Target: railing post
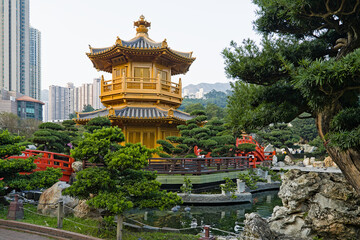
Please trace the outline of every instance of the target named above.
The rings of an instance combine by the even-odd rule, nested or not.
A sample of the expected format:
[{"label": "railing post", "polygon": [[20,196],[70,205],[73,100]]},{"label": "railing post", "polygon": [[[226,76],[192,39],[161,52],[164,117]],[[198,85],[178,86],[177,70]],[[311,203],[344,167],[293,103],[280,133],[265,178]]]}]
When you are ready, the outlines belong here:
[{"label": "railing post", "polygon": [[180,77],[179,79],[179,84],[177,85],[178,91],[177,95],[178,94],[179,94],[181,98],[182,88],[182,82]]},{"label": "railing post", "polygon": [[7,219],[13,220],[22,219],[24,218],[24,214],[23,205],[22,203],[18,201],[18,196],[16,193],[14,197],[15,197],[14,201],[11,202],[9,208],[8,207],[8,212]]},{"label": "railing post", "polygon": [[117,235],[116,239],[118,240],[122,240],[122,236],[123,222],[123,216],[121,215],[117,215]]},{"label": "railing post", "polygon": [[210,228],[208,225],[205,225],[204,227],[205,233],[205,237],[209,238],[210,234],[210,230],[209,232]]},{"label": "railing post", "polygon": [[156,83],[156,91],[159,92],[160,92],[161,88],[161,87],[160,83],[161,85],[160,80],[160,73],[157,74]]},{"label": "railing post", "polygon": [[205,225],[204,228],[204,234],[205,236],[200,238],[200,240],[215,240],[215,237],[210,237],[210,227],[209,225]]},{"label": "railing post", "polygon": [[100,85],[101,92],[101,95],[103,95],[104,91],[104,77],[102,74],[101,79],[101,85],[100,83],[101,87]]},{"label": "railing post", "polygon": [[199,160],[197,160],[197,172],[199,176],[201,173],[201,161]]},{"label": "railing post", "polygon": [[58,204],[58,208],[57,223],[57,228],[62,228],[63,226],[64,211],[63,202],[62,200],[59,200]]},{"label": "railing post", "polygon": [[125,91],[126,89],[126,76],[123,76],[122,86],[122,90]]}]

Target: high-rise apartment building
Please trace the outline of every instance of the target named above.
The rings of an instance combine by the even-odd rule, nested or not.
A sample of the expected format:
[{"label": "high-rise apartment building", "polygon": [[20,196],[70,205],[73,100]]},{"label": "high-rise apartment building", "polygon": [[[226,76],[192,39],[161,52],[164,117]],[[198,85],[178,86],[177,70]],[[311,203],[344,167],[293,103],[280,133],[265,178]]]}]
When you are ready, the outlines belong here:
[{"label": "high-rise apartment building", "polygon": [[15,91],[26,95],[31,96],[30,91],[30,52],[29,21],[29,0],[1,0],[0,3],[0,76],[0,87],[10,91]]},{"label": "high-rise apartment building", "polygon": [[58,120],[69,119],[70,109],[70,89],[67,87],[63,87],[51,85],[49,88],[49,96],[48,117],[48,121],[54,121]]},{"label": "high-rise apartment building", "polygon": [[40,99],[41,87],[41,33],[40,31],[36,29],[31,27],[30,30],[30,71],[29,96],[36,99]]},{"label": "high-rise apartment building", "polygon": [[79,87],[80,89],[80,105],[79,107],[81,112],[84,108],[84,106],[88,105],[92,105],[93,103],[93,84],[89,83],[84,83],[86,84],[81,84],[83,85]]},{"label": "high-rise apartment building", "polygon": [[93,102],[92,105],[94,109],[100,109],[104,107],[103,104],[102,104],[99,96],[101,95],[101,78],[94,78],[93,81],[93,100],[92,98]]},{"label": "high-rise apartment building", "polygon": [[70,114],[75,112],[79,112],[83,111],[85,105],[91,105],[95,109],[100,109],[104,107],[100,100],[100,90],[101,78],[95,78],[92,83],[87,83],[83,84],[79,87],[75,87],[73,83],[67,83],[66,87],[55,86],[53,85],[49,87],[48,117],[47,121],[57,121],[61,120],[68,119]]}]

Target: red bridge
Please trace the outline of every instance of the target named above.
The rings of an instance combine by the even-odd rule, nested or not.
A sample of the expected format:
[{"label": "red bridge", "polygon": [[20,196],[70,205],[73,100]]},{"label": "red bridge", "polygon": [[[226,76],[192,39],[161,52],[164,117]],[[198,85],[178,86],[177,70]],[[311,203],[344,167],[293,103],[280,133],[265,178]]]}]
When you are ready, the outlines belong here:
[{"label": "red bridge", "polygon": [[[244,153],[245,152],[240,153],[236,153],[236,157],[245,157],[249,158],[249,166],[253,168],[256,168],[256,164],[257,165],[265,161],[272,161],[273,156],[276,155],[276,151],[270,152],[265,152],[264,149],[252,136],[245,135],[241,138],[237,138],[236,141],[236,147],[237,147],[242,144],[246,143],[255,145],[255,151]],[[199,149],[196,145],[194,148],[194,152],[196,156],[200,156],[201,149]],[[211,158],[211,152],[210,152],[204,157],[208,158]]]},{"label": "red bridge", "polygon": [[252,157],[252,159],[249,164],[251,166],[256,169],[256,165],[259,164],[264,161],[272,161],[273,156],[276,155],[276,151],[270,152],[265,152],[264,149],[252,136],[245,135],[241,138],[237,138],[236,141],[236,146],[246,143],[253,144],[256,146],[254,151],[247,153],[240,153],[236,155],[239,156],[247,156]]},{"label": "red bridge", "polygon": [[[37,166],[37,167],[34,171],[42,171],[46,170],[47,167],[60,168],[62,169],[63,176],[60,179],[60,181],[64,181],[69,182],[70,176],[73,171],[72,167],[71,166],[72,164],[75,160],[68,155],[63,154],[44,151],[34,150],[26,150],[21,152],[24,153],[20,156],[10,156],[9,159],[26,159],[33,156],[38,156],[34,161],[34,162]],[[27,173],[22,173],[25,174]]]}]

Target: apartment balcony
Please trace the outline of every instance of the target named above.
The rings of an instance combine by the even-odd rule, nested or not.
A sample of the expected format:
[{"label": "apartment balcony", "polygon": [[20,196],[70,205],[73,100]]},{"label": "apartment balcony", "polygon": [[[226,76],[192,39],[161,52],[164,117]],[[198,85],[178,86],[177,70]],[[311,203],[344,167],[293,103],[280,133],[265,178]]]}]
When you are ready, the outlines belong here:
[{"label": "apartment balcony", "polygon": [[152,78],[130,77],[124,77],[122,78],[116,78],[112,80],[104,80],[102,77],[101,84],[101,95],[100,97],[103,104],[108,105],[116,105],[125,103],[129,101],[138,102],[152,102],[163,103],[173,105],[180,105],[182,101],[182,94],[181,78],[178,83],[172,82],[168,80],[162,80],[159,78]]}]

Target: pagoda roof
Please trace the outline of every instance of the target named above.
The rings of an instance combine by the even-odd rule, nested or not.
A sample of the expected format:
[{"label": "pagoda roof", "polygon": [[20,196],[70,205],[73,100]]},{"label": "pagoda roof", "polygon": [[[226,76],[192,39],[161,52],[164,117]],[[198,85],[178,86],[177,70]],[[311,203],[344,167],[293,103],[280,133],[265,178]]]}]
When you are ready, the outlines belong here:
[{"label": "pagoda roof", "polygon": [[97,117],[102,117],[107,116],[109,112],[108,109],[104,108],[104,109],[97,110],[95,111],[82,113],[78,113],[79,115],[79,119],[91,119]]},{"label": "pagoda roof", "polygon": [[114,45],[109,47],[101,48],[92,48],[90,45],[90,53],[86,53],[87,55],[93,63],[96,69],[112,73],[112,64],[116,62],[119,63],[125,63],[131,60],[147,61],[151,62],[152,61],[171,66],[172,70],[172,75],[183,74],[187,72],[190,66],[195,59],[192,56],[192,52],[183,52],[174,50],[168,47],[166,39],[161,42],[156,42],[149,37],[147,32],[150,25],[150,23],[146,21],[142,15],[139,20],[133,24],[138,27],[136,37],[127,41],[123,40],[118,37]]},{"label": "pagoda roof", "polygon": [[[156,119],[176,119],[182,121],[186,121],[194,118],[187,113],[175,109],[165,110],[155,107],[131,107],[127,106],[121,109],[115,109],[114,114],[111,116],[119,119],[141,119],[145,120]],[[105,109],[98,110],[93,112],[83,113],[78,113],[78,120],[89,120],[96,117],[101,116],[109,116],[111,115],[109,109],[105,108]]]},{"label": "pagoda roof", "polygon": [[194,59],[196,58],[192,58],[192,52],[184,52],[176,51],[164,46],[163,42],[155,42],[149,38],[148,37],[140,36],[142,37],[137,37],[128,41],[120,40],[122,39],[117,39],[117,43],[114,45],[110,47],[104,48],[94,48],[90,47],[90,53],[87,53],[88,56],[92,56],[108,52],[116,48],[116,47],[120,47],[134,49],[167,49],[171,52],[182,57],[190,59]]}]

